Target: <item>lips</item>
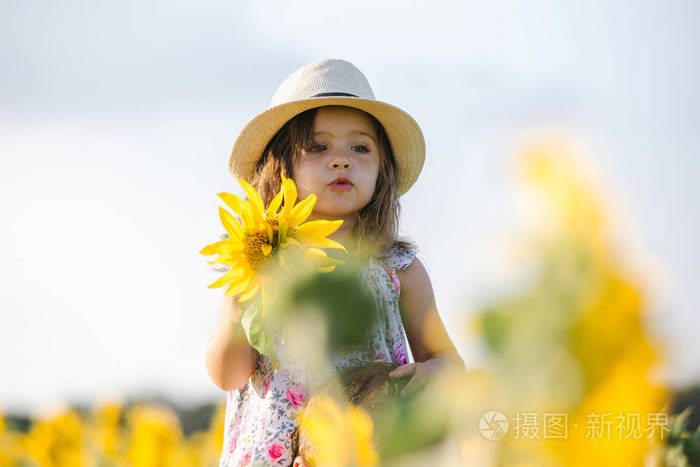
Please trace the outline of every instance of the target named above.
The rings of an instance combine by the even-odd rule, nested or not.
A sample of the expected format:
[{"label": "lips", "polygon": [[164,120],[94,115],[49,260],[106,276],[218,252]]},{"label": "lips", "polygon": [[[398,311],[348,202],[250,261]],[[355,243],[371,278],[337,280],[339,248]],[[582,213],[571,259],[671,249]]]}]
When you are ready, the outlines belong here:
[{"label": "lips", "polygon": [[331,182],[331,185],[352,185],[352,183],[349,178],[345,177],[338,177]]},{"label": "lips", "polygon": [[353,185],[349,178],[340,176],[342,177],[338,177],[332,181],[329,185],[333,188],[337,190],[343,190],[350,189]]}]

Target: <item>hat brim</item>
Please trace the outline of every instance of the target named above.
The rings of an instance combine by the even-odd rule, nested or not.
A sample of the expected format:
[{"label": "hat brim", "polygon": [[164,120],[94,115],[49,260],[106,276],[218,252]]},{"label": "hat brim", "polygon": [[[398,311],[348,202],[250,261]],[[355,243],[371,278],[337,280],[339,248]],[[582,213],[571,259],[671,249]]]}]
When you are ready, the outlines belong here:
[{"label": "hat brim", "polygon": [[235,178],[239,177],[248,180],[252,177],[256,164],[270,140],[285,123],[295,116],[308,109],[331,105],[341,105],[362,110],[374,116],[383,125],[392,148],[397,166],[397,190],[401,196],[415,183],[422,169],[425,156],[425,143],[422,131],[414,119],[406,112],[390,104],[379,101],[353,97],[338,97],[334,96],[297,100],[270,108],[259,114],[249,121],[239,134],[233,146],[228,165],[229,171]]}]

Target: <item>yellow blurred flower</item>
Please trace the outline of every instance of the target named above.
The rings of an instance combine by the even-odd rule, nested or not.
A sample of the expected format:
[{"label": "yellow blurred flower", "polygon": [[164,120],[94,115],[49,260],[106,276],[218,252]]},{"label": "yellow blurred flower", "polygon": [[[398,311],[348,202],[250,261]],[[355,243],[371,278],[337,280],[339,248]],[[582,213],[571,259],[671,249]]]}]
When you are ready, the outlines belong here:
[{"label": "yellow blurred flower", "polygon": [[131,408],[127,414],[127,418],[130,431],[129,449],[127,455],[128,463],[133,466],[168,466],[175,465],[181,454],[180,450],[182,446],[183,437],[178,420],[170,409],[153,405],[139,405]]},{"label": "yellow blurred flower", "polygon": [[545,142],[528,147],[523,153],[521,174],[542,196],[541,200],[552,216],[553,222],[549,227],[555,226],[568,236],[584,238],[589,242],[598,242],[603,240],[607,230],[607,220],[605,216],[604,207],[600,202],[596,193],[580,173],[582,169],[574,167],[571,152],[567,146],[561,143]]},{"label": "yellow blurred flower", "polygon": [[[499,299],[484,310],[476,328],[483,334],[493,354],[493,367],[498,385],[507,389],[497,406],[510,418],[512,433],[502,440],[499,459],[505,466],[535,461],[537,465],[642,465],[647,454],[662,442],[663,421],[667,416],[668,391],[660,384],[653,384],[651,374],[662,361],[662,348],[648,337],[643,320],[647,307],[645,290],[619,249],[623,244],[614,242],[610,210],[595,180],[584,177],[581,169],[574,165],[569,149],[560,143],[545,142],[528,148],[522,160],[524,178],[530,191],[540,195],[530,207],[535,208],[534,235],[521,243],[535,274],[532,281],[514,296]],[[657,433],[649,437],[647,420],[658,422]]]},{"label": "yellow blurred flower", "polygon": [[122,450],[123,438],[123,430],[119,423],[122,412],[122,402],[113,401],[100,404],[95,408],[92,421],[93,425],[92,430],[93,442],[97,451],[105,458],[114,461],[118,459],[118,453]]},{"label": "yellow blurred flower", "polygon": [[319,393],[310,400],[307,406],[299,415],[299,431],[300,443],[307,451],[303,453],[313,465],[328,466],[350,466],[354,465],[369,466],[378,465],[379,459],[373,440],[373,423],[371,417],[363,408],[350,404],[345,409],[331,397],[325,394]]},{"label": "yellow blurred flower", "polygon": [[26,433],[6,425],[4,418],[0,414],[0,467],[23,465],[58,466],[174,466],[193,467],[218,465],[223,442],[225,403],[217,406],[207,430],[193,433],[188,437],[183,436],[178,420],[172,410],[163,406],[148,404],[135,405],[123,416],[123,404],[118,400],[98,404],[91,415],[82,415],[73,410],[62,408],[38,419],[34,420]]},{"label": "yellow blurred flower", "polygon": [[84,430],[78,414],[74,410],[64,409],[57,414],[35,422],[28,433],[22,440],[22,447],[30,459],[42,466],[69,466],[84,465],[86,458],[84,450]]},{"label": "yellow blurred flower", "polygon": [[19,444],[19,438],[18,434],[9,429],[6,424],[4,416],[0,413],[0,467],[6,467],[15,466],[17,458],[19,457],[22,450]]}]

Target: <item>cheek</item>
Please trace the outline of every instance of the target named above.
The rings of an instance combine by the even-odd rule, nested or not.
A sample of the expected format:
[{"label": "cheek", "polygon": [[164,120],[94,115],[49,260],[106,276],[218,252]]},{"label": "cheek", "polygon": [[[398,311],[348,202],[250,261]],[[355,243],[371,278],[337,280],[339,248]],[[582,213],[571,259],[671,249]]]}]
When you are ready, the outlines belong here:
[{"label": "cheek", "polygon": [[312,185],[305,179],[300,179],[302,180],[295,181],[297,189],[297,202],[307,198],[311,193],[314,193],[314,189]]},{"label": "cheek", "polygon": [[367,180],[367,189],[369,193],[370,198],[374,193],[376,186],[379,174],[379,168],[377,163],[375,161],[367,170],[368,175]]},{"label": "cheek", "polygon": [[374,179],[368,183],[366,193],[366,201],[369,202],[375,193],[377,181],[377,177],[374,177]]},{"label": "cheek", "polygon": [[298,196],[299,199],[304,199],[315,190],[314,180],[315,180],[313,168],[309,163],[303,163],[294,168],[294,181],[297,188]]}]

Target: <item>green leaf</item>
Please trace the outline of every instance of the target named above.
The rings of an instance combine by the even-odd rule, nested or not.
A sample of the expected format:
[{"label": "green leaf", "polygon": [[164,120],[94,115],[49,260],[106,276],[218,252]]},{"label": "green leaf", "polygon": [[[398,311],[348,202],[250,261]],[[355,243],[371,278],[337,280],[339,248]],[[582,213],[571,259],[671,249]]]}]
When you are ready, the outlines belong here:
[{"label": "green leaf", "polygon": [[691,411],[690,408],[686,408],[681,414],[671,416],[669,422],[669,434],[667,440],[667,445],[674,445],[682,443],[683,439],[683,434],[685,431],[686,423]]},{"label": "green leaf", "polygon": [[685,440],[684,445],[684,452],[691,466],[692,465],[700,465],[700,426],[698,426],[694,432]]},{"label": "green leaf", "polygon": [[260,306],[256,303],[252,303],[245,311],[241,319],[241,325],[250,344],[255,349],[261,354],[271,356],[273,361],[277,361],[274,357],[274,344],[272,338],[267,332],[265,328]]}]

